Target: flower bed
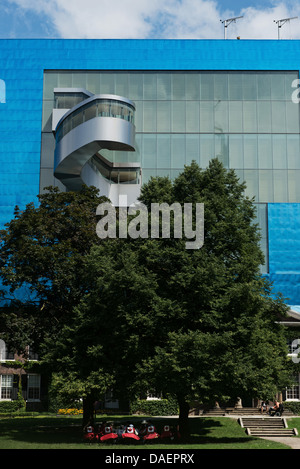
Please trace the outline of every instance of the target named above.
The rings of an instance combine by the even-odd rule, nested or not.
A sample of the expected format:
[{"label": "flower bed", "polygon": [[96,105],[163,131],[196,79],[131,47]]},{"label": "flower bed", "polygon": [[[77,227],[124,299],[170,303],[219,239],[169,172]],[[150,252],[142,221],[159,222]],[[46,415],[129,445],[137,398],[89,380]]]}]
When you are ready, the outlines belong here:
[{"label": "flower bed", "polygon": [[83,410],[82,409],[70,408],[68,409],[59,409],[57,413],[59,415],[78,415],[83,414]]}]

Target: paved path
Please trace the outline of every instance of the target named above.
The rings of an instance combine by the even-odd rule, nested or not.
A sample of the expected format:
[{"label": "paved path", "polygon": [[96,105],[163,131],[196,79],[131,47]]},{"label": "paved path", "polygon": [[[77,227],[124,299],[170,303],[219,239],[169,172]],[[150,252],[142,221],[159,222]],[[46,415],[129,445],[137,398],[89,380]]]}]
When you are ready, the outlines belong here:
[{"label": "paved path", "polygon": [[262,439],[266,439],[281,443],[291,447],[291,449],[300,449],[300,438],[296,437],[265,437]]}]

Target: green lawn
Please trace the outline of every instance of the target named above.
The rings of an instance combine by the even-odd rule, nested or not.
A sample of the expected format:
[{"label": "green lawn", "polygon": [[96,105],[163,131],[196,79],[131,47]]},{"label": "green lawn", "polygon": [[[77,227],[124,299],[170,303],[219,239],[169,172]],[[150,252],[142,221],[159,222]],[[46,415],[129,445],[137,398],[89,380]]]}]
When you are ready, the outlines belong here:
[{"label": "green lawn", "polygon": [[[33,417],[0,418],[0,449],[103,449],[112,448],[111,445],[100,443],[83,443],[81,424],[81,417],[61,417],[40,415]],[[180,449],[184,450],[192,449],[289,449],[289,447],[275,442],[247,436],[236,420],[224,417],[218,418],[190,418],[191,437],[187,443],[171,444],[162,443],[158,441],[149,445],[142,445],[138,443],[134,445],[122,444],[112,445],[116,449],[126,448],[143,449]],[[159,430],[163,423],[174,423],[176,419],[151,418]],[[289,422],[289,427],[300,427],[300,418]],[[107,417],[108,420],[122,421],[128,421],[128,417],[116,417]],[[132,423],[141,422],[142,417],[129,418]],[[100,415],[96,421],[101,421]]]},{"label": "green lawn", "polygon": [[291,428],[296,428],[298,432],[299,438],[300,436],[300,418],[298,417],[294,418],[291,418],[287,419],[288,427]]}]

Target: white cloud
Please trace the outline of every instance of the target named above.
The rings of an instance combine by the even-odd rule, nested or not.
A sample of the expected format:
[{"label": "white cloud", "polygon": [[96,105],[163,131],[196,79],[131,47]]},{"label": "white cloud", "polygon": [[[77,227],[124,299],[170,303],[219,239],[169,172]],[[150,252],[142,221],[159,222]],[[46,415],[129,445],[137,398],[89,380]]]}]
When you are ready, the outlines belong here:
[{"label": "white cloud", "polygon": [[[216,39],[223,38],[224,30],[220,20],[236,16],[230,11],[225,11],[222,7],[222,3],[211,0],[50,0],[7,0],[11,4],[18,5],[22,10],[31,11],[44,17],[45,23],[51,21],[57,32],[57,37],[70,38],[179,38],[202,39]],[[292,21],[282,27],[282,38],[300,38],[300,0],[293,2],[274,0],[272,8],[247,7],[239,13],[245,17],[228,27],[228,38],[234,38],[239,36],[243,39],[277,39],[277,27],[274,20],[295,16],[299,16],[299,20]]]},{"label": "white cloud", "polygon": [[118,0],[72,0],[53,0],[57,5],[56,13],[53,16],[53,20],[61,36],[71,38],[77,37],[82,38],[143,38],[149,35],[151,28],[151,24],[147,19],[157,12],[159,8],[159,0]]},{"label": "white cloud", "polygon": [[295,16],[299,16],[299,19],[288,21],[280,28],[280,37],[283,39],[295,39],[300,38],[300,10],[299,1],[295,1],[290,9],[284,2],[277,3],[274,7],[262,10],[251,7],[242,10],[241,13],[245,17],[240,21],[242,22],[240,32],[241,37],[246,39],[250,38],[257,39],[276,39],[278,36],[278,25],[273,21],[277,21],[281,19],[290,18]]}]

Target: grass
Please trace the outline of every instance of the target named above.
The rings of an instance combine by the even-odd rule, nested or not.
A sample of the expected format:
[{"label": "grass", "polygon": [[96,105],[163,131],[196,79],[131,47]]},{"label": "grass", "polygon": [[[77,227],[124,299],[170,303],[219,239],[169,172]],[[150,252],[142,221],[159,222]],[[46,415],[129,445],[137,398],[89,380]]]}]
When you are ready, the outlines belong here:
[{"label": "grass", "polygon": [[[163,443],[159,441],[148,445],[134,444],[116,444],[112,446],[108,444],[98,443],[87,443],[83,441],[81,423],[81,417],[75,416],[54,416],[42,415],[29,417],[0,418],[0,449],[14,450],[19,449],[69,449],[83,449],[87,450],[100,449],[164,449],[178,449],[183,450],[194,449],[285,449],[290,448],[277,442],[247,436],[236,420],[224,417],[216,418],[207,417],[190,419],[191,436],[186,443]],[[163,424],[174,423],[177,419],[159,418],[153,417],[152,421],[159,430]],[[106,419],[121,422],[128,422],[128,417],[111,416]],[[294,419],[289,422],[289,427],[300,427],[300,419]],[[134,424],[142,421],[143,417],[134,417],[129,419]],[[98,416],[97,421],[102,419]]]},{"label": "grass", "polygon": [[300,418],[295,417],[297,418],[291,418],[287,419],[288,427],[291,428],[296,428],[298,432],[299,437],[300,435]]}]

